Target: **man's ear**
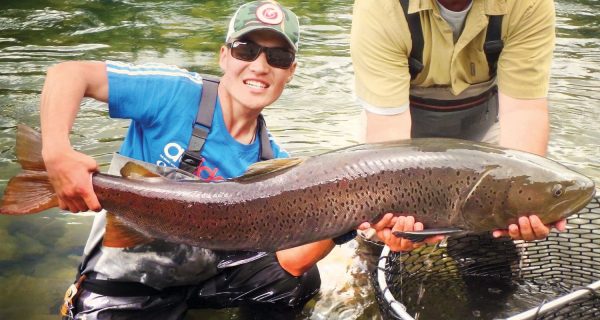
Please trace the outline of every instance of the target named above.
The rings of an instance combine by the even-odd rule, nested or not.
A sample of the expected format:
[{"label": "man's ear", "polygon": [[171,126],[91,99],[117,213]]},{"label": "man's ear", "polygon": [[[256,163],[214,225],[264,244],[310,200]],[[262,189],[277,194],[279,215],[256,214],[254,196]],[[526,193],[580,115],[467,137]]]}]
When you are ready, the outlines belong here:
[{"label": "man's ear", "polygon": [[295,60],[292,65],[291,65],[289,70],[290,72],[290,74],[287,79],[286,82],[287,83],[291,82],[293,78],[297,65],[297,63]]},{"label": "man's ear", "polygon": [[219,63],[220,67],[224,73],[226,70],[226,60],[228,57],[228,51],[227,53],[228,48],[224,45],[222,47],[221,45],[219,56]]}]

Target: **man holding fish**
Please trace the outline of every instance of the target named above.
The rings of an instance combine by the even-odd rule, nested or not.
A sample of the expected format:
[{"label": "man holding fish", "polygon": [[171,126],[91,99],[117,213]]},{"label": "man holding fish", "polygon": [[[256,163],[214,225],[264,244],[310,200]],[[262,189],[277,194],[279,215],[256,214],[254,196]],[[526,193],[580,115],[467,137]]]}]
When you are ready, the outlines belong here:
[{"label": "man holding fish", "polygon": [[[375,0],[356,0],[354,6],[351,47],[357,97],[364,109],[363,113],[366,124],[365,141],[373,142],[420,137],[452,137],[492,143],[545,156],[548,140],[548,106],[547,97],[550,67],[555,37],[554,24],[555,16],[553,0],[520,1],[516,0]],[[422,230],[425,226],[410,216],[393,217],[390,213],[374,226],[378,236],[394,250],[410,250],[419,244],[392,235],[392,231]],[[532,211],[530,217],[522,217],[506,230],[493,231],[493,237],[508,235],[514,239],[532,240],[546,238],[551,226],[543,224]],[[565,230],[566,221],[562,220],[553,225],[559,230]],[[428,242],[440,241],[440,237],[431,237]],[[360,227],[366,231],[370,225],[366,224]]]},{"label": "man holding fish", "polygon": [[[42,153],[51,183],[56,191],[60,208],[74,212],[102,210],[91,183],[91,174],[99,169],[93,158],[72,149],[69,139],[69,133],[84,96],[107,102],[111,117],[132,119],[131,126],[120,151],[121,155],[163,166],[182,166],[181,158],[195,165],[190,169],[205,180],[216,181],[240,176],[249,165],[262,159],[288,156],[267,133],[260,112],[279,98],[286,84],[292,79],[296,66],[295,55],[298,49],[299,25],[295,14],[274,1],[257,1],[243,4],[231,19],[225,45],[220,48],[219,63],[223,71],[213,108],[208,133],[202,136],[203,123],[193,120],[203,111],[208,86],[198,74],[172,66],[155,64],[133,65],[116,62],[65,62],[50,68],[43,88],[41,105]],[[189,306],[214,308],[253,305],[300,307],[318,291],[320,283],[316,262],[328,254],[335,244],[332,240],[324,240],[273,253],[255,252],[221,253],[193,246],[158,241],[125,249],[103,247],[101,243],[106,222],[105,213],[98,213],[85,249],[76,298],[66,302],[73,318],[80,319],[126,317],[140,319],[181,319]],[[110,170],[118,175],[118,168],[114,159]],[[196,152],[188,152],[192,143],[196,146]]]}]

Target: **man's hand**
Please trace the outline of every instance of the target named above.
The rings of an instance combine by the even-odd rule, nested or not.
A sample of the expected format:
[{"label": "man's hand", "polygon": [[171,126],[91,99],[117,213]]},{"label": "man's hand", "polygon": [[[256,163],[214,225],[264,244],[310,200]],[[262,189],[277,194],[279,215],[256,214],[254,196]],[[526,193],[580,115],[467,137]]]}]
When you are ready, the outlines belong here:
[{"label": "man's hand", "polygon": [[549,235],[550,231],[553,226],[559,231],[566,231],[566,221],[564,218],[553,225],[544,225],[537,215],[532,215],[528,217],[520,217],[518,220],[518,224],[512,224],[508,226],[508,229],[504,230],[494,230],[492,235],[496,238],[503,236],[509,236],[514,240],[523,240],[528,241],[545,239]]},{"label": "man's hand", "polygon": [[69,150],[58,152],[56,149],[49,153],[43,153],[44,159],[50,182],[54,188],[58,198],[59,208],[73,212],[79,212],[91,210],[96,211],[100,211],[101,207],[92,186],[92,173],[98,171],[98,165],[94,159],[84,154],[69,149]]},{"label": "man's hand", "polygon": [[425,243],[431,244],[439,242],[445,237],[443,236],[435,236],[427,238],[423,243],[415,243],[407,239],[397,237],[392,233],[395,231],[420,231],[424,229],[422,222],[415,222],[414,216],[395,216],[390,213],[386,213],[380,221],[372,225],[367,222],[361,224],[358,229],[363,231],[371,228],[375,229],[378,237],[382,241],[393,251],[410,251],[421,246]]}]

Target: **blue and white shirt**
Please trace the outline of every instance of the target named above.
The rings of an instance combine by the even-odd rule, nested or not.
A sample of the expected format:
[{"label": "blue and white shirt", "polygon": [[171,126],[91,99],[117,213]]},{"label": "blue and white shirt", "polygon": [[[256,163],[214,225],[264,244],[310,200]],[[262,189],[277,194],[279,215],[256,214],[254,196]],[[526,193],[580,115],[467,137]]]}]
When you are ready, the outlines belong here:
[{"label": "blue and white shirt", "polygon": [[[131,125],[119,152],[124,156],[163,166],[178,167],[182,155],[188,145],[198,110],[202,89],[202,79],[199,74],[175,67],[161,64],[132,65],[108,60],[107,67],[109,87],[109,113],[111,117],[131,119]],[[158,289],[174,286],[198,283],[216,274],[216,265],[219,261],[214,252],[207,249],[182,244],[168,243],[160,241],[127,249],[99,247],[100,250],[93,250],[102,239],[106,222],[105,212],[96,215],[83,255],[91,255],[83,273],[94,271],[99,279],[141,282]],[[215,108],[212,127],[201,152],[202,161],[196,173],[205,181],[217,181],[242,175],[249,165],[259,161],[260,138],[248,145],[238,142],[228,132],[223,119],[220,101]],[[275,158],[289,157],[273,140],[269,135]],[[119,172],[112,163],[109,173]]]},{"label": "blue and white shirt", "polygon": [[[192,125],[196,118],[202,87],[201,75],[175,67],[158,64],[147,64],[137,66],[115,62],[107,62],[107,67],[109,82],[109,112],[111,117],[132,119],[128,134],[119,153],[129,157],[164,166],[178,167],[181,156],[187,147],[192,133]],[[244,173],[248,166],[258,161],[260,147],[258,139],[247,145],[236,141],[228,132],[224,122],[220,102],[217,100],[212,126],[201,154],[204,160],[200,172],[203,180],[220,180],[236,177]],[[275,158],[287,157],[289,156],[270,138]]]}]

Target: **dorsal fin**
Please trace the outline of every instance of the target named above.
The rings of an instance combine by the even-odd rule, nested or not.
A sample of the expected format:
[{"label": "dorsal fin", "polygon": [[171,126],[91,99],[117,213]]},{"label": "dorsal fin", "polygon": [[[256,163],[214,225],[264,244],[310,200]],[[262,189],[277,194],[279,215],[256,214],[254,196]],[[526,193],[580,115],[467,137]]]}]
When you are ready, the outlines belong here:
[{"label": "dorsal fin", "polygon": [[248,167],[245,173],[241,176],[233,180],[240,181],[246,181],[264,175],[284,171],[302,163],[307,159],[304,157],[296,157],[292,158],[281,158],[264,161],[257,162]]},{"label": "dorsal fin", "polygon": [[148,178],[157,177],[162,177],[157,173],[153,172],[141,165],[131,161],[128,161],[120,170],[120,174],[124,177],[132,179]]}]

